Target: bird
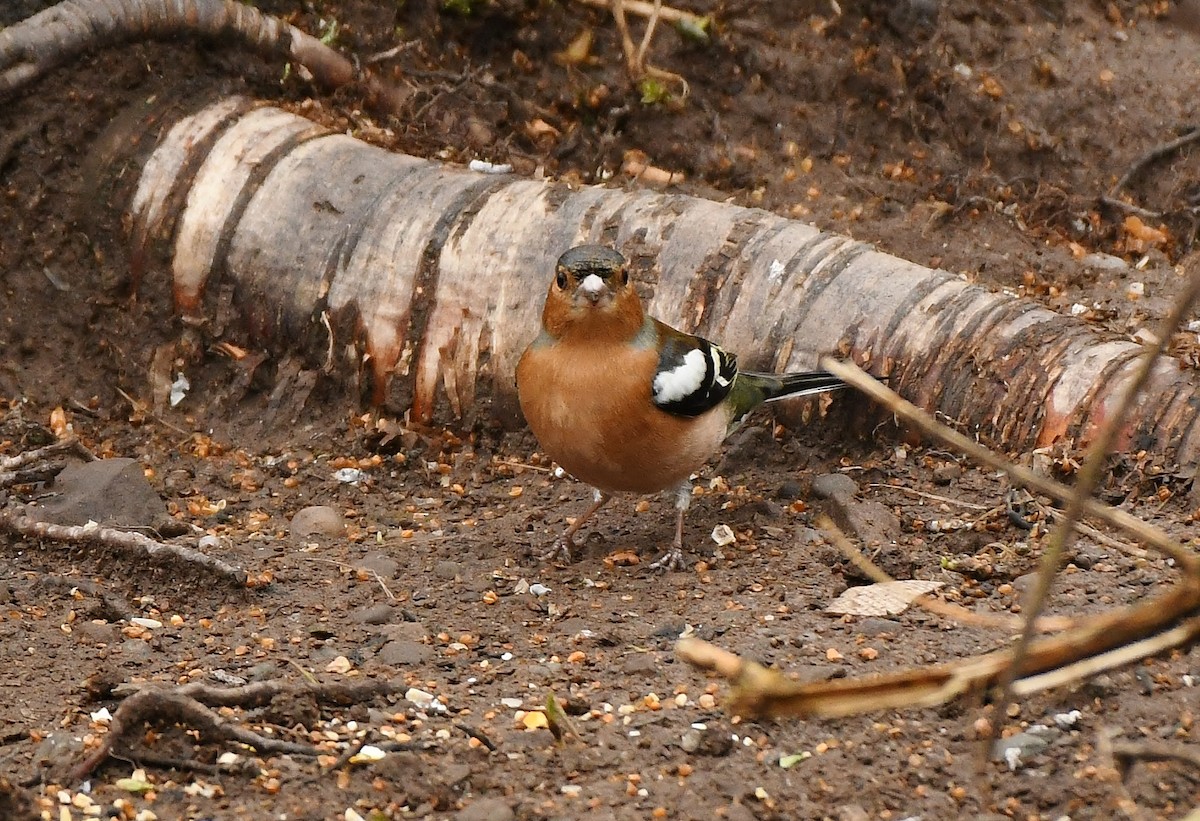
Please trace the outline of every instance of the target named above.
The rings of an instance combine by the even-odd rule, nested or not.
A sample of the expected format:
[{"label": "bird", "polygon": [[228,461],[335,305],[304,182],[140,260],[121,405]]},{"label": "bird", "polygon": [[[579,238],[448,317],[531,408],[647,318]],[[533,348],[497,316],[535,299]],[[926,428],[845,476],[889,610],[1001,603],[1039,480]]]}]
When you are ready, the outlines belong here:
[{"label": "bird", "polygon": [[683,566],[683,523],[691,498],[691,476],[712,456],[752,410],[766,402],[839,390],[847,385],[826,371],[796,372],[779,375],[738,370],[736,356],[708,340],[676,329],[646,313],[623,254],[606,245],[587,244],[569,248],[558,258],[545,299],[539,332],[522,354],[515,372],[520,407],[542,450],[568,474],[594,488],[593,503],[569,525],[542,560],[561,556],[569,562],[576,532],[618,493],[648,495],[675,488],[677,518],[673,545],[649,566],[659,570],[677,570]]}]

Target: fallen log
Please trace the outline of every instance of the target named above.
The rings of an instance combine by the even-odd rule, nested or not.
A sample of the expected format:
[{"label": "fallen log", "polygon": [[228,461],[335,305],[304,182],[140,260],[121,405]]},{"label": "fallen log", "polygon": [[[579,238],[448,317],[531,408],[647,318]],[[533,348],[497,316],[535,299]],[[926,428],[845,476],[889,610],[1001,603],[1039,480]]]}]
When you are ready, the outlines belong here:
[{"label": "fallen log", "polygon": [[[576,242],[611,242],[630,258],[653,313],[668,322],[722,341],[748,367],[772,370],[812,368],[820,352],[840,352],[889,377],[889,384],[921,407],[935,409],[974,434],[1012,450],[1083,440],[1106,416],[1140,349],[1134,342],[1106,337],[1079,320],[877,251],[867,245],[768,213],[675,194],[566,185],[471,171],[387,152],[275,108],[231,97],[176,121],[144,160],[128,212],[136,266],[159,254],[171,269],[178,311],[197,324],[214,310],[203,298],[225,276],[257,342],[311,339],[327,370],[359,374],[368,401],[428,422],[444,410],[466,425],[491,417],[514,422],[513,367],[535,329],[551,261]],[[1163,358],[1119,442],[1118,449],[1146,449],[1189,466],[1197,463],[1196,382],[1175,360]]]}]

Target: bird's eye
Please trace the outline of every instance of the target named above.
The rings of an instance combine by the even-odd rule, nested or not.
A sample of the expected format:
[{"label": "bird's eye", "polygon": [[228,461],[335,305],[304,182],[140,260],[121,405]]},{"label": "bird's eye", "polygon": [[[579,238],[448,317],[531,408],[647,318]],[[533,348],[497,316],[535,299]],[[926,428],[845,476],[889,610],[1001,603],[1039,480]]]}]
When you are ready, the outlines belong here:
[{"label": "bird's eye", "polygon": [[559,289],[564,289],[567,285],[568,280],[567,275],[564,271],[558,271],[556,278],[556,284]]}]

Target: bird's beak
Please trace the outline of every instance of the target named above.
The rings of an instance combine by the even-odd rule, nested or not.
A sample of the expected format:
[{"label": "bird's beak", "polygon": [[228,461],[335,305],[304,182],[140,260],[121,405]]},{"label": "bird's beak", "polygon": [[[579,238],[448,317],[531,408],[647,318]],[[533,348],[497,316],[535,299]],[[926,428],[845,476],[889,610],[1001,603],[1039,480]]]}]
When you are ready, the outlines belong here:
[{"label": "bird's beak", "polygon": [[578,291],[593,305],[597,304],[608,292],[608,288],[604,280],[599,276],[595,274],[589,274],[578,284]]}]

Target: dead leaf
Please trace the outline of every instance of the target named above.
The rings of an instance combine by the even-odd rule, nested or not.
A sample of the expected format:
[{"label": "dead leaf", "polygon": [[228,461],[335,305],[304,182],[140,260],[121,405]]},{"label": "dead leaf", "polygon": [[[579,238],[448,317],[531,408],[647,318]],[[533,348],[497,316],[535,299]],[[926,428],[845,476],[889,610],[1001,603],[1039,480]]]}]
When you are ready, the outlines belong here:
[{"label": "dead leaf", "polygon": [[919,596],[940,588],[945,583],[925,580],[901,580],[849,588],[827,605],[826,612],[860,616],[878,616],[895,615],[903,612]]}]

